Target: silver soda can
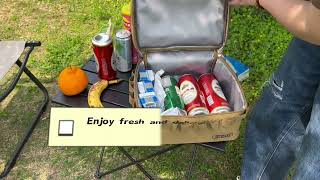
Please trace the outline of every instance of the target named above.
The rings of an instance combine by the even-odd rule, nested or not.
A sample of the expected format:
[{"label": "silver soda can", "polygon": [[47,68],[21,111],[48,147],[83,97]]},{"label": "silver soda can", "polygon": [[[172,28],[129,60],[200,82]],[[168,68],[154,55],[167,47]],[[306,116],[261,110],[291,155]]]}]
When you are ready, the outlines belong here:
[{"label": "silver soda can", "polygon": [[132,45],[131,34],[128,30],[122,29],[118,31],[117,31],[115,40],[116,64],[116,69],[121,72],[127,72],[131,70],[132,68]]}]

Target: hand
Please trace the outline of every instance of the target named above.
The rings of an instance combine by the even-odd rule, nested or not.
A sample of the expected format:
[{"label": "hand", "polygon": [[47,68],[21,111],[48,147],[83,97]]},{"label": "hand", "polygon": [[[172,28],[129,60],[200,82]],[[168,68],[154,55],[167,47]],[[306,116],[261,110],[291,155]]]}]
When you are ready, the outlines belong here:
[{"label": "hand", "polygon": [[232,5],[242,5],[240,6],[244,5],[248,5],[252,6],[256,5],[256,0],[229,0],[229,4]]}]

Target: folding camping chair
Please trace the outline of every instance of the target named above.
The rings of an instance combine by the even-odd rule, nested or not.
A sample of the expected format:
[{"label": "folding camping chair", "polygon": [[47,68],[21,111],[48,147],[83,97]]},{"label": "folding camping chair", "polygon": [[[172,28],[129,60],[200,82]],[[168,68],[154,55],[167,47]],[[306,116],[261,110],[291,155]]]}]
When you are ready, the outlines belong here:
[{"label": "folding camping chair", "polygon": [[[0,41],[0,80],[2,80],[6,74],[14,64],[18,65],[20,68],[13,80],[9,86],[1,96],[0,94],[0,103],[11,93],[17,84],[23,72],[31,79],[44,94],[44,100],[38,111],[32,121],[30,125],[26,131],[21,141],[18,143],[14,152],[5,166],[4,170],[0,175],[0,179],[1,179],[8,175],[10,171],[14,166],[24,146],[28,140],[43,113],[44,113],[49,102],[49,95],[46,89],[36,77],[30,72],[26,66],[30,55],[36,46],[41,46],[41,42],[35,41],[27,41],[29,42],[21,41]],[[21,62],[20,59],[24,59]]]}]

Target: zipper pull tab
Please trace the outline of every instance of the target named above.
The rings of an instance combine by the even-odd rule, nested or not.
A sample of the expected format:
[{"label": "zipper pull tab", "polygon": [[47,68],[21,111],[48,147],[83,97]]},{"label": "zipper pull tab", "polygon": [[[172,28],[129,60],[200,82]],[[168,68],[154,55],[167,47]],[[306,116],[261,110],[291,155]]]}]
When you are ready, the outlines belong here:
[{"label": "zipper pull tab", "polygon": [[220,52],[219,54],[218,50],[214,50],[213,55],[213,60],[216,61],[221,57]]},{"label": "zipper pull tab", "polygon": [[212,59],[213,57],[213,63],[211,67],[211,71],[212,73],[215,71],[213,71],[217,61],[220,57],[219,58],[219,54],[217,50],[215,49],[213,52]]},{"label": "zipper pull tab", "polygon": [[224,47],[223,49],[224,46],[223,46],[217,50],[218,56],[218,57],[222,57],[223,55],[223,51]]}]

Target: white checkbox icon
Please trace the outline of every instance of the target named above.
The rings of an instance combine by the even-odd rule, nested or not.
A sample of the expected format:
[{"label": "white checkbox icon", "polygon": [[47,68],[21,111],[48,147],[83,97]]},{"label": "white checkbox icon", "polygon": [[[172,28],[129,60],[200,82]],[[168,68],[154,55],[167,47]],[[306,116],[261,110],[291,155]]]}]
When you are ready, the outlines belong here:
[{"label": "white checkbox icon", "polygon": [[59,123],[59,130],[58,135],[61,136],[73,136],[74,121],[72,120],[60,120]]}]

